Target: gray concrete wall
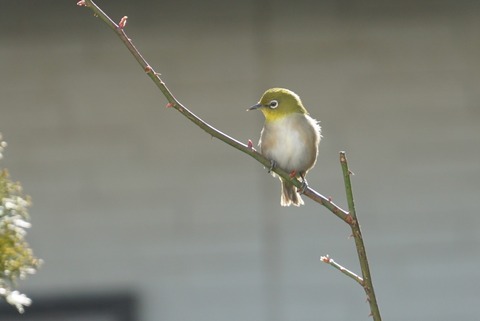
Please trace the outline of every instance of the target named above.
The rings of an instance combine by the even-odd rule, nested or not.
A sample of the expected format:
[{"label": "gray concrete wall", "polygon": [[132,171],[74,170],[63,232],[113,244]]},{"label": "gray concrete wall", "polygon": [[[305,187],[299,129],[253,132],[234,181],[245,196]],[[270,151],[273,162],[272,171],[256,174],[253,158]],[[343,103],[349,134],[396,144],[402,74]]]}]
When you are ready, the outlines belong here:
[{"label": "gray concrete wall", "polygon": [[[34,201],[29,239],[37,255],[46,261],[39,273],[22,283],[22,289],[34,297],[127,290],[138,294],[140,320],[267,320],[271,321],[368,320],[364,293],[356,284],[318,260],[325,253],[354,270],[359,271],[348,228],[327,211],[308,200],[303,208],[280,208],[278,183],[257,162],[210,137],[173,110],[164,109],[166,101],[112,32],[86,9],[75,7],[75,1],[14,2],[2,5],[0,60],[0,130],[9,144],[4,163]],[[171,3],[130,1],[102,2],[103,8],[116,19],[129,15],[127,33],[183,104],[217,128],[242,141],[257,141],[263,120],[260,113],[245,113],[267,87],[285,86],[299,93],[313,117],[321,120],[324,135],[316,168],[309,175],[309,185],[345,206],[338,151],[346,149],[353,172],[354,190],[380,306],[385,320],[478,320],[480,247],[478,199],[480,195],[480,11],[476,3],[452,1],[400,2],[298,2],[212,1],[204,2],[176,1]]]}]

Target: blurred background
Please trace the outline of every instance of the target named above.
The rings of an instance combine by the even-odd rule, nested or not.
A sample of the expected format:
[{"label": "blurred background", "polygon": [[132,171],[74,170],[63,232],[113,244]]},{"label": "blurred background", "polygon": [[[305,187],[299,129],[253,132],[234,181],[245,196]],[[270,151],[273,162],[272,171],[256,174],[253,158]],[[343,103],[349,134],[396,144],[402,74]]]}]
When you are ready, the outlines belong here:
[{"label": "blurred background", "polygon": [[[31,311],[44,301],[68,297],[79,301],[100,296],[126,296],[134,299],[134,320],[230,320],[294,321],[326,320],[368,320],[369,308],[362,288],[318,259],[327,254],[345,266],[359,273],[356,254],[348,227],[324,208],[307,199],[304,208],[280,208],[280,185],[259,163],[204,133],[173,109],[165,109],[166,101],[114,33],[87,9],[76,7],[76,1],[3,1],[1,16],[0,130],[8,144],[3,163],[33,199],[32,224],[28,239],[36,254],[46,262],[38,272],[19,285],[34,301]],[[480,218],[478,202],[480,192],[480,3],[474,1],[276,1],[272,0],[246,1],[142,1],[124,0],[96,2],[116,21],[128,15],[127,34],[181,102],[207,122],[243,142],[258,140],[264,117],[258,112],[245,112],[268,87],[283,86],[298,93],[314,118],[320,119],[324,135],[316,168],[309,173],[309,186],[346,207],[338,152],[345,149],[353,175],[353,187],[380,307],[384,320],[473,320],[479,317]]]}]

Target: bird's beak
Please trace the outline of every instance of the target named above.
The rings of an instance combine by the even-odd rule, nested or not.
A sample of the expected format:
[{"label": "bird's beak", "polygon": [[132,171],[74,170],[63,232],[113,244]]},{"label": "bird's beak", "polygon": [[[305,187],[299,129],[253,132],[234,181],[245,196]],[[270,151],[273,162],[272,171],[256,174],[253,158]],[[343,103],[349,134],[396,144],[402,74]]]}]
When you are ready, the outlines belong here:
[{"label": "bird's beak", "polygon": [[254,110],[259,108],[263,106],[262,105],[261,103],[256,103],[258,104],[254,105],[247,109],[247,111]]}]

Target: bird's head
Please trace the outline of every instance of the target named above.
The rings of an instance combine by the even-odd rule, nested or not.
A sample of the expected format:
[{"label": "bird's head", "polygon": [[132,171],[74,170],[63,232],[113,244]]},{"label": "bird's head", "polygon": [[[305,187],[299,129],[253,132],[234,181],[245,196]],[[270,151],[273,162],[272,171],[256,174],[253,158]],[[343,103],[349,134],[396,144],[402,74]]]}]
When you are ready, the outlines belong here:
[{"label": "bird's head", "polygon": [[266,121],[270,121],[282,118],[289,115],[296,113],[304,114],[308,114],[301,101],[298,95],[291,91],[287,89],[281,88],[271,88],[266,91],[262,96],[259,102],[246,110],[260,109],[263,113],[265,117]]}]

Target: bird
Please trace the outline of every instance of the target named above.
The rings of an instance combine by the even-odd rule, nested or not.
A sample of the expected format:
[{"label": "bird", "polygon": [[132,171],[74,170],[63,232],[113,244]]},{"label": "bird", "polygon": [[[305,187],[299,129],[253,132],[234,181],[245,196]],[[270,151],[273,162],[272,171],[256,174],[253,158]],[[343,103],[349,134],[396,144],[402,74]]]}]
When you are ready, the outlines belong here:
[{"label": "bird", "polygon": [[261,154],[270,160],[271,164],[270,172],[275,176],[271,169],[277,166],[290,173],[290,177],[301,177],[303,185],[301,191],[290,182],[280,177],[281,185],[281,206],[299,206],[304,204],[299,192],[303,192],[307,186],[306,173],[313,168],[317,160],[319,144],[322,137],[319,122],[311,117],[297,94],[286,88],[272,88],[265,91],[258,103],[252,106],[246,110],[259,110],[263,113],[265,120],[258,145]]}]

